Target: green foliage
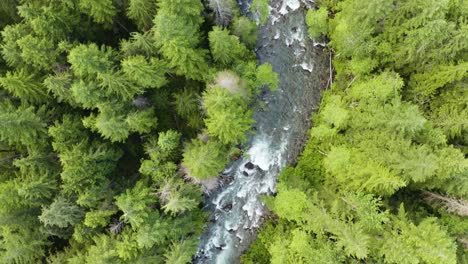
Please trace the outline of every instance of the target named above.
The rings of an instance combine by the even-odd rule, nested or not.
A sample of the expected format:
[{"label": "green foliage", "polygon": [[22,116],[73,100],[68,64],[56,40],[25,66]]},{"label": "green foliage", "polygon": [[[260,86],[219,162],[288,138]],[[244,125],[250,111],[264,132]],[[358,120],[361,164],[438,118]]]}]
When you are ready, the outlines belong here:
[{"label": "green foliage", "polygon": [[3,227],[1,231],[2,239],[2,243],[0,247],[3,250],[0,254],[0,259],[2,263],[35,263],[45,256],[45,248],[49,243],[44,238],[40,232],[31,228],[23,229],[19,229]]},{"label": "green foliage", "polygon": [[55,46],[53,41],[50,39],[45,39],[41,37],[34,37],[31,35],[27,35],[16,42],[18,46],[21,50],[21,56],[24,61],[31,65],[40,69],[50,69],[57,59],[58,53]]},{"label": "green foliage", "polygon": [[144,87],[155,88],[159,88],[166,84],[167,82],[164,76],[165,70],[165,66],[163,62],[157,59],[153,58],[150,63],[147,62],[144,56],[138,55],[137,56],[129,57],[122,61],[122,67],[123,71],[128,78],[133,81],[137,84]]},{"label": "green foliage", "polygon": [[307,22],[309,36],[313,38],[316,38],[322,35],[326,35],[328,32],[328,24],[327,26],[328,20],[328,12],[326,7],[322,6],[317,10],[313,9],[308,10],[306,17],[306,24]]},{"label": "green foliage", "polygon": [[147,133],[157,125],[157,119],[154,115],[154,110],[150,108],[150,109],[132,111],[127,113],[125,111],[126,109],[119,108],[119,105],[103,104],[99,106],[99,114],[95,115],[93,114],[83,120],[83,124],[88,127],[101,133],[103,137],[112,141],[113,142],[122,142],[126,140],[131,132]]},{"label": "green foliage", "polygon": [[394,218],[394,223],[391,231],[385,235],[385,241],[381,250],[381,254],[385,256],[386,261],[389,263],[451,263],[457,263],[452,239],[449,238],[446,233],[436,222],[436,218],[426,218],[417,226],[412,223],[408,223],[406,219],[403,207],[400,207],[399,216]]},{"label": "green foliage", "polygon": [[256,14],[257,17],[260,23],[260,24],[264,25],[265,24],[267,20],[269,15],[269,11],[268,0],[253,0],[250,6],[251,12],[255,14]]},{"label": "green foliage", "polygon": [[108,24],[112,23],[113,19],[117,12],[116,8],[114,5],[112,0],[104,0],[97,3],[91,0],[79,0],[79,6],[82,12],[92,17],[95,22],[99,23]]},{"label": "green foliage", "polygon": [[128,5],[127,12],[128,17],[134,20],[138,25],[142,29],[147,28],[152,25],[152,20],[156,12],[156,5],[155,1],[149,0],[130,0]]},{"label": "green foliage", "polygon": [[55,75],[49,75],[43,82],[44,86],[47,88],[48,92],[54,96],[58,102],[63,103],[61,102],[67,103],[71,105],[76,105],[75,101],[72,96],[70,90],[72,83],[72,76],[70,72],[62,72]]},{"label": "green foliage", "polygon": [[69,226],[73,226],[81,221],[84,215],[84,211],[74,203],[69,201],[63,197],[58,197],[49,207],[43,208],[42,213],[39,217],[39,220],[46,226],[56,226],[60,228],[65,228]]},{"label": "green foliage", "polygon": [[224,66],[231,65],[248,57],[249,52],[245,46],[241,44],[237,36],[230,35],[228,30],[215,26],[211,32],[209,32],[208,37],[210,45],[210,50],[213,57],[214,61],[219,63]]},{"label": "green foliage", "polygon": [[41,145],[41,140],[46,136],[46,125],[35,112],[33,107],[21,107],[16,109],[10,105],[0,105],[2,109],[0,116],[0,140],[10,145],[14,145],[19,146],[21,145],[29,147]]},{"label": "green foliage", "polygon": [[216,177],[221,170],[223,170],[227,163],[227,155],[224,150],[224,146],[220,143],[214,140],[210,140],[205,143],[195,139],[185,147],[187,147],[183,154],[183,160],[182,165],[187,168],[189,175],[197,179],[205,179],[209,178]]},{"label": "green foliage", "polygon": [[232,27],[231,30],[233,35],[238,36],[241,42],[245,44],[248,48],[252,48],[255,44],[257,39],[258,30],[256,25],[253,21],[246,17],[241,16],[235,18],[232,23]]},{"label": "green foliage", "polygon": [[114,210],[96,210],[94,211],[90,211],[86,213],[85,217],[84,224],[89,227],[94,228],[101,226],[106,226],[111,215],[115,214],[117,212]]},{"label": "green foliage", "polygon": [[448,84],[458,81],[467,76],[468,68],[468,63],[466,62],[458,65],[450,66],[442,66],[433,70],[428,71],[421,73],[416,73],[412,75],[410,80],[408,84],[410,88],[410,92],[412,97],[414,101],[421,103],[426,102],[429,98],[434,96],[439,88],[441,88]]},{"label": "green foliage", "polygon": [[123,194],[117,197],[115,203],[118,207],[123,213],[121,217],[126,223],[130,224],[133,229],[138,229],[145,221],[149,214],[150,209],[148,205],[152,202],[153,198],[151,196],[150,189],[142,186],[144,186],[141,182],[132,189],[127,191]]},{"label": "green foliage", "polygon": [[253,113],[247,109],[247,105],[244,97],[238,94],[233,94],[226,89],[217,86],[213,86],[203,93],[203,105],[207,113],[207,117],[205,120],[208,134],[215,136],[224,144],[236,143],[240,141],[244,141],[246,138],[245,134],[250,128],[253,123],[252,115]]},{"label": "green foliage", "polygon": [[190,263],[192,259],[192,256],[196,250],[197,249],[198,241],[194,239],[190,239],[192,240],[185,240],[181,242],[177,243],[174,243],[170,249],[165,253],[166,263],[169,264],[183,264]]},{"label": "green foliage", "polygon": [[82,44],[75,47],[70,51],[68,56],[68,60],[75,74],[79,76],[87,76],[108,71],[112,68],[112,59],[113,53],[111,49],[104,47],[99,48],[96,44],[93,43],[88,45]]},{"label": "green foliage", "polygon": [[[330,40],[329,45],[334,53],[335,79],[331,88],[325,92],[319,112],[314,115],[311,137],[296,167],[283,169],[275,198],[266,199],[266,203],[274,214],[269,228],[262,231],[252,251],[246,257],[248,263],[373,263],[455,263],[466,258],[466,250],[456,250],[455,239],[464,225],[449,217],[450,207],[430,209],[421,201],[420,190],[436,190],[444,195],[466,199],[466,146],[466,95],[463,82],[466,78],[466,25],[467,12],[462,1],[370,1],[363,5],[362,1],[346,0],[342,1],[320,1],[321,9],[309,11],[306,17],[311,37],[319,37],[324,33]],[[408,214],[398,205],[403,201],[410,204]]]},{"label": "green foliage", "polygon": [[267,86],[273,91],[277,89],[279,82],[279,78],[277,74],[273,71],[272,66],[268,63],[264,63],[266,64],[263,64],[258,67],[256,72],[257,86]]},{"label": "green foliage", "polygon": [[199,102],[199,94],[196,92],[189,89],[184,89],[183,91],[174,94],[174,99],[173,104],[176,112],[183,118],[187,120],[189,126],[197,129],[203,127],[203,120],[199,110],[200,107]]},{"label": "green foliage", "polygon": [[194,186],[189,185],[185,184],[181,181],[174,181],[168,180],[159,188],[159,194],[163,204],[164,204],[162,208],[165,212],[169,214],[176,215],[182,212],[189,211],[195,208],[199,203],[197,195],[198,193]]},{"label": "green foliage", "polygon": [[168,62],[168,65],[173,69],[176,74],[183,75],[190,79],[199,80],[203,80],[208,68],[205,59],[207,51],[197,47],[200,38],[199,27],[203,20],[200,14],[203,9],[201,2],[197,1],[186,0],[174,1],[164,0],[159,3],[159,10],[153,21],[154,39],[157,45],[161,48],[161,52]]},{"label": "green foliage", "polygon": [[[108,175],[114,170],[117,160],[122,156],[121,152],[114,147],[107,144],[96,144],[91,146],[84,142],[81,142],[61,152],[58,155],[63,168],[61,175],[62,182],[62,187],[65,192],[76,193],[83,195],[93,187],[100,186],[106,183]],[[82,205],[88,206],[93,205],[83,201]]]},{"label": "green foliage", "polygon": [[45,102],[48,99],[47,94],[42,84],[37,81],[37,77],[33,74],[29,74],[23,70],[15,72],[8,72],[4,77],[0,78],[0,84],[8,91],[16,97],[21,98],[27,101],[37,103]]},{"label": "green foliage", "polygon": [[[185,263],[191,261],[204,226],[206,216],[199,207],[202,197],[198,181],[187,176],[181,164],[183,158],[181,144],[204,128],[200,87],[211,86],[205,82],[213,79],[212,73],[227,66],[237,68],[237,64],[255,58],[236,37],[226,32],[228,42],[239,48],[234,62],[226,66],[212,59],[208,52],[210,23],[204,23],[204,15],[210,13],[199,0],[159,0],[102,1],[78,0],[51,1],[47,0],[21,1],[5,0],[0,5],[0,98],[0,263]],[[207,167],[211,177],[223,169],[228,160],[227,150],[231,149],[212,138],[206,151],[206,157],[214,156],[214,162]],[[225,1],[219,17],[227,27],[232,19],[240,21],[236,1]],[[239,121],[247,131],[250,127],[249,90],[240,82],[238,87],[245,99],[238,111],[249,114]],[[244,23],[250,31],[245,36],[253,47],[255,41],[253,25]],[[236,75],[236,80],[244,80]]]}]

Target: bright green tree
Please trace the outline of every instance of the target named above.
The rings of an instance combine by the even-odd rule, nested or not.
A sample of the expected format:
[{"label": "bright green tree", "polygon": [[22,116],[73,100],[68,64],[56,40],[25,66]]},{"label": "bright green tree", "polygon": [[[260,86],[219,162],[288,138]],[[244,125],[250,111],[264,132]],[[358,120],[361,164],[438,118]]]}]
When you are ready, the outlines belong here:
[{"label": "bright green tree", "polygon": [[100,48],[95,44],[93,43],[88,45],[82,44],[75,47],[69,52],[68,59],[72,69],[76,75],[85,77],[86,76],[93,75],[99,73],[103,73],[110,70],[113,65],[112,58],[114,54],[112,49],[103,46]]},{"label": "bright green tree", "polygon": [[117,197],[115,203],[118,207],[123,213],[121,217],[122,220],[131,225],[132,229],[139,229],[149,216],[150,210],[149,204],[154,200],[150,192],[150,189],[145,187],[142,183],[138,183],[134,188],[128,190],[124,193]]},{"label": "bright green tree", "polygon": [[318,10],[312,9],[308,10],[306,17],[306,24],[307,22],[309,36],[313,38],[316,38],[322,35],[326,35],[328,30],[327,29],[328,12],[325,6],[321,6]]},{"label": "bright green tree", "polygon": [[21,70],[13,72],[8,72],[5,76],[0,78],[0,83],[4,88],[15,96],[23,100],[35,103],[39,103],[44,102],[48,100],[48,96],[45,88],[40,82],[34,74],[28,73],[24,70]]},{"label": "bright green tree", "polygon": [[152,25],[152,20],[156,12],[156,1],[148,0],[130,0],[128,4],[127,13],[128,17],[134,20],[138,25],[140,29],[145,29]]},{"label": "bright green tree", "polygon": [[227,155],[222,144],[214,140],[210,140],[205,143],[195,139],[187,145],[186,149],[183,154],[183,160],[182,165],[187,168],[188,174],[192,177],[199,179],[205,179],[215,177],[217,176],[219,172],[223,170],[227,163]]},{"label": "bright green tree", "polygon": [[207,112],[207,117],[205,120],[208,134],[218,137],[222,143],[226,144],[235,143],[246,139],[245,133],[250,129],[254,121],[252,118],[252,112],[247,109],[247,105],[244,97],[238,94],[233,94],[225,88],[216,86],[210,88],[203,93],[203,105]]},{"label": "bright green tree", "polygon": [[86,14],[93,18],[94,21],[98,23],[111,24],[117,12],[116,8],[114,5],[112,0],[106,0],[100,1],[96,3],[90,0],[79,0],[79,6],[81,11]]},{"label": "bright green tree", "polygon": [[165,64],[161,61],[153,57],[149,63],[142,55],[136,55],[138,56],[129,57],[122,61],[122,69],[126,76],[131,80],[137,84],[144,87],[155,88],[159,88],[166,84],[167,82],[165,78],[166,68]]},{"label": "bright green tree", "polygon": [[249,57],[249,52],[245,46],[241,44],[237,36],[230,35],[228,30],[215,26],[211,32],[209,32],[208,37],[210,45],[210,50],[214,60],[222,65],[227,66]]}]

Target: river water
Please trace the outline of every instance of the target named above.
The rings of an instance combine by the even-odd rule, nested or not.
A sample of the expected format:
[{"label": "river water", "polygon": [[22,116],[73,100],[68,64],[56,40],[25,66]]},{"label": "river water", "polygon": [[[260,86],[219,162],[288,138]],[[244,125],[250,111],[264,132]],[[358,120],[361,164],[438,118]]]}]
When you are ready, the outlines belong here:
[{"label": "river water", "polygon": [[[309,129],[311,112],[316,109],[320,101],[320,91],[326,87],[329,76],[329,59],[322,47],[308,37],[305,22],[306,9],[313,5],[311,1],[287,0],[274,0],[270,3],[270,15],[265,25],[260,27],[256,49],[257,56],[259,63],[269,62],[280,77],[279,88],[273,92],[267,91],[260,98],[266,105],[253,113],[256,121],[254,134],[250,135],[246,148],[246,155],[229,165],[223,173],[224,177],[231,177],[232,181],[213,193],[207,200],[207,210],[212,211],[212,219],[201,239],[200,245],[194,263],[238,263],[240,255],[245,251],[256,236],[256,230],[263,222],[266,209],[261,200],[261,195],[274,193],[276,189],[276,179],[281,170],[289,163],[293,163],[302,149]],[[248,1],[239,3],[242,10],[248,10]]]}]

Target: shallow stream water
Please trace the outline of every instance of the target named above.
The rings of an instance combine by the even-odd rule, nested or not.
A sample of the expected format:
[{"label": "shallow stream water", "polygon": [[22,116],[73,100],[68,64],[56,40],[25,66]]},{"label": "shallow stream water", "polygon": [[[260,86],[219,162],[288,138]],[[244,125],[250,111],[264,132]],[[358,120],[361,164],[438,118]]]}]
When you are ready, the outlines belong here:
[{"label": "shallow stream water", "polygon": [[[256,50],[257,57],[260,64],[268,62],[279,76],[280,82],[278,89],[272,92],[268,91],[263,94],[260,99],[266,106],[257,110],[253,116],[256,121],[254,134],[250,135],[246,148],[246,155],[229,165],[223,173],[223,176],[233,180],[210,195],[206,201],[207,207],[212,213],[211,221],[201,239],[199,248],[194,263],[239,263],[239,257],[245,251],[256,236],[256,230],[264,221],[266,209],[261,199],[261,195],[273,194],[276,190],[277,177],[282,169],[289,163],[293,163],[302,150],[310,124],[311,112],[317,108],[320,100],[320,91],[326,87],[329,76],[329,58],[325,53],[322,46],[308,37],[305,22],[306,9],[313,6],[313,2],[294,0],[272,0],[270,4],[270,14],[265,25],[260,27]],[[238,4],[244,12],[249,9],[248,0],[244,0]]]}]

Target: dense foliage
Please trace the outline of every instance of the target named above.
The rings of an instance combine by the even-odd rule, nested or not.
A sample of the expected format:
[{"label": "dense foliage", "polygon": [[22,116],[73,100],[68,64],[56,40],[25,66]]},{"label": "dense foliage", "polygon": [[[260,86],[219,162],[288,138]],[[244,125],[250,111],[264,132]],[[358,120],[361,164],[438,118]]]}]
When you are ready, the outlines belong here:
[{"label": "dense foliage", "polygon": [[198,238],[205,223],[205,213],[201,211],[202,194],[199,180],[217,176],[243,141],[253,122],[252,115],[256,95],[267,86],[276,88],[277,76],[268,65],[257,66],[254,53],[250,50],[256,41],[256,24],[247,18],[239,16],[235,1],[212,1],[205,7],[200,0],[98,0],[1,0],[0,8],[0,263],[189,263],[197,247]]},{"label": "dense foliage", "polygon": [[311,130],[308,143],[297,165],[283,170],[279,180],[277,197],[265,199],[274,216],[260,233],[258,239],[242,259],[246,263],[468,263],[467,243],[468,165],[468,92],[466,84],[468,73],[468,2],[461,0],[446,0],[440,1],[396,0],[392,1],[322,0],[320,9],[308,11],[307,18],[310,36],[314,38],[328,38],[336,72],[331,87],[324,93],[320,111],[313,116],[314,126]]}]

